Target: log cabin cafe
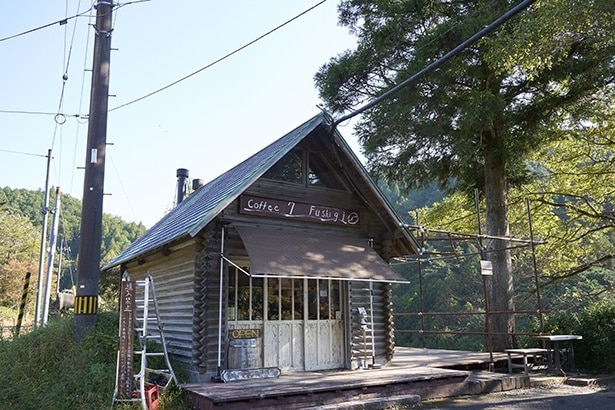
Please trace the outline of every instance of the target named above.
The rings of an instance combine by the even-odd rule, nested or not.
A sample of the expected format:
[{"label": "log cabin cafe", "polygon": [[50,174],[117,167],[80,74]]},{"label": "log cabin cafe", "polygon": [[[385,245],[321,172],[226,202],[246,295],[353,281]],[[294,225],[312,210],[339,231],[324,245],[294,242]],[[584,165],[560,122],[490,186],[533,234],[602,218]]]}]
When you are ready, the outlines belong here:
[{"label": "log cabin cafe", "polygon": [[333,369],[355,369],[385,366],[391,362],[395,347],[391,284],[406,281],[387,263],[395,257],[416,253],[418,242],[400,225],[400,219],[340,134],[331,130],[331,117],[319,114],[208,183],[197,185],[183,198],[188,179],[187,170],[178,170],[178,205],[104,267],[103,274],[127,272],[132,280],[142,280],[148,273],[153,278],[168,351],[175,365],[183,367],[191,382],[206,382],[220,376],[221,371],[269,369],[297,372]]}]

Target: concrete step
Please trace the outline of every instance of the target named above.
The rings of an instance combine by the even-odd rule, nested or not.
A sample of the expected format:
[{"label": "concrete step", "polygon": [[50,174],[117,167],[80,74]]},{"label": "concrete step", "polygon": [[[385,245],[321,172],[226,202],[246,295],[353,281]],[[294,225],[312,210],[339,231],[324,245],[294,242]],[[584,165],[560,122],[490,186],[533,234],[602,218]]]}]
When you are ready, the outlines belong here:
[{"label": "concrete step", "polygon": [[615,384],[615,375],[576,375],[565,378],[565,384],[577,386],[604,386],[611,385]]},{"label": "concrete step", "polygon": [[475,371],[467,378],[467,394],[473,395],[480,394],[484,394],[501,391],[505,391],[522,388],[530,387],[531,384],[529,376],[522,373],[516,373],[512,374],[508,373],[498,373],[486,371]]}]

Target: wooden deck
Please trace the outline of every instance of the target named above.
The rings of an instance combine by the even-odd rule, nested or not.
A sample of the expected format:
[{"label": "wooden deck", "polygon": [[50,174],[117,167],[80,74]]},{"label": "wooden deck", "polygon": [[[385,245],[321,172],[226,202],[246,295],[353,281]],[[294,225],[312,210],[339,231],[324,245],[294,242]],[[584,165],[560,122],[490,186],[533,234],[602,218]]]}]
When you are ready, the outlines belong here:
[{"label": "wooden deck", "polygon": [[[491,358],[489,353],[421,349],[397,347],[392,364],[378,369],[311,372],[283,372],[279,378],[246,380],[224,383],[187,384],[182,386],[192,406],[199,409],[272,409],[285,407],[294,409],[323,408],[351,408],[350,404],[388,402],[398,397],[400,403],[416,402],[423,399],[479,393],[476,387],[476,377],[472,378],[472,370],[488,369]],[[482,372],[482,389],[500,389],[501,380],[511,376],[498,373]],[[506,367],[507,357],[505,353],[494,353],[493,357],[496,367]],[[493,379],[485,384],[484,379]],[[512,377],[519,380],[521,375]],[[512,384],[519,384],[518,380]]]}]

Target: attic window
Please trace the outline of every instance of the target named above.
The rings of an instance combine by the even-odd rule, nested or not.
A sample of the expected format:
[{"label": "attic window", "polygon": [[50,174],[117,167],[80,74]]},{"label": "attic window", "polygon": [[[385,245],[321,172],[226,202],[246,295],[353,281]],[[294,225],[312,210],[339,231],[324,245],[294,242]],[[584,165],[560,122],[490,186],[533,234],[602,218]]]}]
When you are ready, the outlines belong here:
[{"label": "attic window", "polygon": [[265,178],[300,184],[302,181],[302,153],[298,150],[293,150],[287,154],[269,169],[263,176]]},{"label": "attic window", "polygon": [[327,163],[318,154],[305,150],[297,149],[288,153],[263,175],[264,178],[299,184],[306,186],[311,186],[336,189],[344,189],[335,173]]},{"label": "attic window", "polygon": [[314,186],[337,189],[343,189],[343,187],[332,170],[327,165],[317,153],[310,152],[308,157],[309,159],[309,163],[307,179],[309,186]]}]

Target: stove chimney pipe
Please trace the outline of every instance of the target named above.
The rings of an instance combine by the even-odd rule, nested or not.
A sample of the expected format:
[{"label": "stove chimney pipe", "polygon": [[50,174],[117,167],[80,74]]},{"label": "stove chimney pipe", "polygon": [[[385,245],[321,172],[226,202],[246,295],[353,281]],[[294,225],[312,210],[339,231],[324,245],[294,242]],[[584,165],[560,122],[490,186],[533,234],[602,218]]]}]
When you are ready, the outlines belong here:
[{"label": "stove chimney pipe", "polygon": [[188,183],[189,171],[183,168],[179,168],[176,173],[177,181],[177,198],[176,205],[178,205],[184,200],[187,195],[188,191],[187,192]]},{"label": "stove chimney pipe", "polygon": [[192,184],[192,191],[196,191],[197,190],[204,185],[204,180],[202,179],[193,179]]}]

